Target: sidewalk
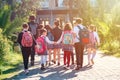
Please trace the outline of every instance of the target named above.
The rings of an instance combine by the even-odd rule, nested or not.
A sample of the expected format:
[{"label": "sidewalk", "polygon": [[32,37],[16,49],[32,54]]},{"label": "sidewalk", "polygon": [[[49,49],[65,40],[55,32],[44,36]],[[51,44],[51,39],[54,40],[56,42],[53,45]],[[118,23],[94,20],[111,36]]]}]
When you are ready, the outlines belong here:
[{"label": "sidewalk", "polygon": [[120,80],[120,59],[118,58],[114,58],[116,57],[102,55],[100,52],[98,52],[95,59],[95,65],[92,67],[85,67],[85,66],[87,63],[87,57],[88,56],[84,55],[84,64],[83,68],[78,71],[74,70],[75,65],[72,65],[69,70],[65,70],[63,67],[63,60],[62,56],[64,55],[61,55],[61,62],[62,62],[60,66],[55,65],[49,66],[48,66],[46,70],[42,71],[39,68],[39,58],[37,55],[36,58],[37,59],[35,65],[35,66],[30,68],[30,71],[28,75],[26,75],[23,73],[23,69],[18,75],[12,77],[11,79],[6,79],[9,80]]}]

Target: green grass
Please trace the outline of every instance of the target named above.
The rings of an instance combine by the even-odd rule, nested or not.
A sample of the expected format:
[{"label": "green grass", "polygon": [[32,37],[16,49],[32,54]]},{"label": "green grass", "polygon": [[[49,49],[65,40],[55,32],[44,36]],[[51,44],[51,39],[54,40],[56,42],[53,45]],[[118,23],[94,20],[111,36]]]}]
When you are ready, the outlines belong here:
[{"label": "green grass", "polygon": [[118,54],[114,54],[114,56],[120,58],[120,53],[116,53]]},{"label": "green grass", "polygon": [[20,68],[20,65],[22,61],[22,58],[20,53],[12,53],[5,56],[5,57],[7,61],[8,62],[4,63],[3,67],[2,65],[2,70],[3,70],[1,75],[0,76],[0,80],[2,80],[8,78],[9,78],[15,75],[19,72]]},{"label": "green grass", "polygon": [[106,55],[110,55],[120,58],[120,49],[118,50],[114,50],[114,52],[106,50],[100,50]]}]

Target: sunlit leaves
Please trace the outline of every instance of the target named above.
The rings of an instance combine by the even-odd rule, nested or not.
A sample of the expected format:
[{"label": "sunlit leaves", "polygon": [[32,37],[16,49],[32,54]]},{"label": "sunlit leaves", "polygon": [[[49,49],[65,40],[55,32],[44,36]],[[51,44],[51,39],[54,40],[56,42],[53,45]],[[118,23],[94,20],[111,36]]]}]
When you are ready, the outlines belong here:
[{"label": "sunlit leaves", "polygon": [[112,17],[113,24],[117,24],[115,25],[119,24],[120,26],[120,2],[116,4],[111,11],[112,15],[111,17]]}]

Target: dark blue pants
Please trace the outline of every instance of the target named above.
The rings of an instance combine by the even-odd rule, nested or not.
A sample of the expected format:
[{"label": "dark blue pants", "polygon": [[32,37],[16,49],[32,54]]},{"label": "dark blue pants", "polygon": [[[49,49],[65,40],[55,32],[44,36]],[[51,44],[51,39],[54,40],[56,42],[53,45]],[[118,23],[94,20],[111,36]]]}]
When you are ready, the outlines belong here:
[{"label": "dark blue pants", "polygon": [[31,62],[35,63],[34,62],[35,58],[35,49],[33,45],[31,52]]},{"label": "dark blue pants", "polygon": [[29,57],[31,53],[31,47],[22,47],[21,49],[22,51],[22,55],[23,59],[24,69],[28,69]]}]

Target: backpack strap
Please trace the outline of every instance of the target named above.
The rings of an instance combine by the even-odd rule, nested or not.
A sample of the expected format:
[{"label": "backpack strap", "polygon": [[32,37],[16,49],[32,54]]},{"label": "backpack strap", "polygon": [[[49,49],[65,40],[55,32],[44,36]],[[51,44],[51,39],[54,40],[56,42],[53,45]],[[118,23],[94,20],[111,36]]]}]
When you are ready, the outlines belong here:
[{"label": "backpack strap", "polygon": [[[81,30],[82,30],[82,28],[78,25],[77,27]],[[83,26],[83,29],[86,29],[87,29],[87,28]]]},{"label": "backpack strap", "polygon": [[81,29],[81,28],[78,24],[77,26],[79,29],[80,31]]},{"label": "backpack strap", "polygon": [[79,34],[80,34],[80,30],[82,30],[80,26],[78,24],[77,26],[79,30],[79,31],[78,35],[80,36],[76,38],[79,39],[79,41],[81,36]]}]

